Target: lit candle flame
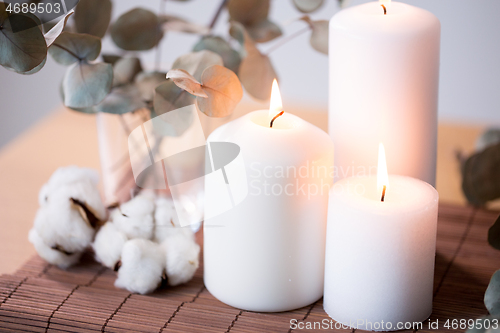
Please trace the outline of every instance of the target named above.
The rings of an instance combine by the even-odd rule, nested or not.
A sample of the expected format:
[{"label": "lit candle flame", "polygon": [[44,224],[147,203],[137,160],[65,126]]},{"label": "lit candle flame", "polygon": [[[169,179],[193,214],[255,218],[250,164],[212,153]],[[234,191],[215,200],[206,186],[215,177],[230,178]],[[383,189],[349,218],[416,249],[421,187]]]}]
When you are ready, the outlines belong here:
[{"label": "lit candle flame", "polygon": [[381,196],[381,201],[384,201],[385,195],[385,193],[389,186],[387,166],[386,159],[385,151],[384,147],[382,143],[380,143],[379,146],[378,162],[377,175],[377,185],[378,193],[381,193],[382,197]]},{"label": "lit candle flame", "polygon": [[270,101],[269,115],[272,119],[274,117],[283,110],[281,95],[279,89],[278,84],[276,79],[274,79],[272,86],[271,96]]}]

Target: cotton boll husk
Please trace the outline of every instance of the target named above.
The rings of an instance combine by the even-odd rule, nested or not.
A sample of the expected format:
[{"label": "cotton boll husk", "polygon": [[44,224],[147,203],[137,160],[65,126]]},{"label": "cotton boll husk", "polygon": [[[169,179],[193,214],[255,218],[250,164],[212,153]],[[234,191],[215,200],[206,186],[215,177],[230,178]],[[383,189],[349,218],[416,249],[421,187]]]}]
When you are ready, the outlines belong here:
[{"label": "cotton boll husk", "polygon": [[135,293],[145,294],[153,291],[159,286],[161,282],[165,264],[165,258],[163,252],[158,244],[146,239],[134,239],[126,242],[122,249],[121,258],[121,266],[118,272],[118,277],[114,285],[119,288],[123,288]]},{"label": "cotton boll husk", "polygon": [[[164,251],[165,255],[166,272],[168,279],[168,284],[174,286],[188,282],[194,275],[199,265],[199,258],[200,247],[192,238],[183,233],[178,233],[171,236],[161,243],[161,246]],[[176,228],[180,230],[185,228]]]},{"label": "cotton boll husk", "polygon": [[98,232],[92,245],[95,255],[96,260],[105,266],[113,269],[117,263],[120,259],[123,246],[127,240],[125,234],[118,230],[115,225],[111,222],[107,222],[104,226],[100,228]]},{"label": "cotton boll husk", "polygon": [[78,262],[81,256],[81,252],[79,252],[69,255],[63,253],[63,252],[53,249],[43,241],[34,228],[29,231],[29,240],[34,246],[37,252],[43,259],[52,264],[64,269]]},{"label": "cotton boll husk", "polygon": [[155,207],[153,201],[147,196],[138,195],[138,196],[123,204],[111,213],[112,220],[116,227],[126,235],[130,239],[137,238],[152,239],[154,231],[154,221],[153,216]]}]

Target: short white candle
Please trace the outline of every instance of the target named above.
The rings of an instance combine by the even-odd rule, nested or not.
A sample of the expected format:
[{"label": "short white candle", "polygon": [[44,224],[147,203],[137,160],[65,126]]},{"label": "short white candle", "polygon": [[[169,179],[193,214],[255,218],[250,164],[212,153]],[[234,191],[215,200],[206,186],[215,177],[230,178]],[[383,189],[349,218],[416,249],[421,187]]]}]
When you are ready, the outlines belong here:
[{"label": "short white candle", "polygon": [[[290,310],[308,305],[318,300],[323,294],[325,241],[328,197],[332,181],[333,157],[333,143],[325,132],[297,117],[286,112],[275,120],[271,129],[269,109],[250,113],[215,130],[208,138],[208,142],[232,142],[240,147],[248,179],[248,196],[239,204],[225,213],[205,220],[204,229],[204,282],[209,292],[222,302],[241,309],[268,312]],[[205,194],[209,202],[218,190],[206,181]],[[205,204],[207,213],[213,215],[210,210],[216,205]]]},{"label": "short white candle", "polygon": [[[436,165],[437,115],[440,35],[440,22],[431,12],[407,4],[385,0],[380,2],[374,1],[342,10],[330,20],[329,41],[330,86],[329,97],[329,130],[335,145],[335,164],[337,171],[336,180],[362,174],[366,175],[375,170],[377,159],[376,149],[379,142],[384,142],[388,153],[387,157],[392,173],[414,177],[435,185]],[[381,3],[387,7],[386,16]]]},{"label": "short white candle", "polygon": [[[419,322],[428,318],[432,310],[432,301],[438,202],[438,193],[432,186],[420,180],[404,176],[390,175],[387,181],[377,184],[377,176],[347,178],[335,183],[330,194],[326,252],[324,308],[328,315],[337,321],[356,328],[370,330],[398,330],[406,327],[398,327],[398,323]],[[384,202],[381,201],[382,185],[387,184]]]}]

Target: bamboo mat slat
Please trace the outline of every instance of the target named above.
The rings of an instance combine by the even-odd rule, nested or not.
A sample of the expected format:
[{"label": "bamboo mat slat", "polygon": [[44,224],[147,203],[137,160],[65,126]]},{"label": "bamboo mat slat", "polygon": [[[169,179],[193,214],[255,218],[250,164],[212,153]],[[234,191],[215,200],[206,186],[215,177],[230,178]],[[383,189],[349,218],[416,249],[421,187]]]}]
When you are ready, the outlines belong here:
[{"label": "bamboo mat slat", "polygon": [[[176,287],[163,287],[150,295],[137,295],[114,287],[116,273],[101,266],[93,260],[89,254],[84,256],[80,264],[65,271],[48,264],[37,256],[32,257],[14,275],[0,275],[0,332],[212,332],[250,333],[259,332],[290,332],[290,321],[317,323],[330,319],[323,310],[322,300],[303,308],[293,311],[278,313],[261,313],[242,311],[221,303],[206,290],[203,284],[203,262],[190,283]],[[441,204],[439,209],[437,249],[434,290],[434,309],[430,321],[439,320],[439,331],[462,332],[466,329],[444,329],[445,320],[462,319],[474,319],[488,313],[483,304],[484,292],[494,271],[500,267],[500,253],[487,245],[487,231],[497,217],[497,212]],[[436,332],[435,328],[429,329],[426,322],[420,332]],[[321,332],[330,331],[317,327],[306,332]],[[355,333],[349,329],[336,329],[335,332]],[[197,241],[202,244],[202,236],[199,232]]]}]

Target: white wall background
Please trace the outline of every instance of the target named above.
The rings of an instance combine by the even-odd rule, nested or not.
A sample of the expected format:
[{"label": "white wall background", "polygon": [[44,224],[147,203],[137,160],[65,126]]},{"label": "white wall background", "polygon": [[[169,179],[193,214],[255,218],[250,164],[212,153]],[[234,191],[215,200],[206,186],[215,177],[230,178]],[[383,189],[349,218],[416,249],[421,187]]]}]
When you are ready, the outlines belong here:
[{"label": "white wall background", "polygon": [[[442,39],[439,104],[439,116],[442,121],[496,125],[500,125],[500,18],[500,0],[402,0],[407,3],[424,8],[432,12],[440,19],[442,26]],[[59,85],[66,68],[56,64],[50,57],[46,65],[39,73],[29,76],[12,73],[0,67],[0,147],[22,131],[60,106]],[[285,107],[289,104],[320,107],[326,111],[328,100],[327,90],[328,80],[327,74],[328,62],[327,56],[317,53],[308,44],[308,32],[271,53],[271,58],[278,74]],[[188,2],[167,1],[166,12],[176,14],[202,24],[209,24],[220,0],[193,0]],[[199,37],[178,33],[169,33],[161,44],[162,66],[165,71],[177,56],[190,50]],[[272,0],[271,19],[284,25],[284,35],[288,35],[304,27],[304,22],[292,22],[301,14],[292,7],[291,0]],[[160,0],[114,0],[113,17],[137,6],[142,6],[158,12]],[[336,0],[326,0],[326,5],[312,16],[316,19],[328,19],[339,10]],[[227,34],[227,14],[224,13],[217,24],[215,32]],[[154,66],[154,50],[144,54],[143,59],[146,67]],[[117,50],[107,36],[102,49],[108,53]],[[275,40],[260,46],[263,52],[276,42]],[[366,0],[351,0],[350,6],[366,2]]]}]

